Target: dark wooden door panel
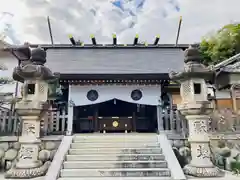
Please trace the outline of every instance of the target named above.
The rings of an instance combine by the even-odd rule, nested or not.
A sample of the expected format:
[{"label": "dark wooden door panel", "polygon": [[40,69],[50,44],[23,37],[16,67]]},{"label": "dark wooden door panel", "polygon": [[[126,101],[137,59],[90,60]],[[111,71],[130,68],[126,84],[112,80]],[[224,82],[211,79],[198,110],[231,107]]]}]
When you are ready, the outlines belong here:
[{"label": "dark wooden door panel", "polygon": [[107,131],[123,131],[128,130],[128,131],[132,130],[133,126],[132,128],[132,118],[123,117],[118,118],[114,119],[116,118],[103,117],[103,118],[99,119],[101,118],[98,119],[99,123],[99,127],[100,131],[106,130]]},{"label": "dark wooden door panel", "polygon": [[76,133],[89,132],[93,132],[94,130],[94,121],[90,119],[86,118],[80,118],[76,120],[75,120],[73,124],[73,131]]}]

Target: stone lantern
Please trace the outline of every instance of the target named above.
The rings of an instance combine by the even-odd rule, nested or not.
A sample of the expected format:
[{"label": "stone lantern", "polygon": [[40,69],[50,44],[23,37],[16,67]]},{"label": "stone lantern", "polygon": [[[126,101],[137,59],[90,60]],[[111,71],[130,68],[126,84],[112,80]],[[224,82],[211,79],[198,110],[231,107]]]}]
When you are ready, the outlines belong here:
[{"label": "stone lantern", "polygon": [[178,109],[182,115],[184,115],[188,121],[189,131],[189,140],[191,147],[191,155],[192,159],[190,163],[184,167],[184,172],[186,174],[198,177],[215,177],[224,175],[216,166],[214,166],[210,158],[211,154],[209,143],[210,142],[209,138],[208,129],[209,116],[212,112],[213,108],[210,101],[208,101],[208,88],[206,82],[207,81],[212,79],[214,75],[214,71],[205,67],[204,65],[200,63],[201,57],[198,48],[190,46],[185,52],[184,61],[185,64],[183,72],[176,73],[171,71],[170,76],[171,79],[180,83],[180,93],[182,98],[182,102],[178,105]]},{"label": "stone lantern", "polygon": [[40,122],[43,117],[47,111],[48,107],[48,83],[55,80],[56,78],[52,73],[49,68],[45,67],[44,65],[46,61],[46,52],[40,48],[36,48],[31,51],[31,55],[30,59],[21,61],[21,65],[14,69],[13,75],[13,79],[23,83],[23,90],[22,97],[21,101],[17,102],[15,108],[17,113],[20,117],[22,122],[22,133],[19,139],[21,146],[18,159],[15,166],[14,166],[8,171],[6,173],[5,178],[31,178],[44,175],[46,172],[51,162],[46,162],[43,164],[38,158],[40,147],[41,140],[40,139]]}]

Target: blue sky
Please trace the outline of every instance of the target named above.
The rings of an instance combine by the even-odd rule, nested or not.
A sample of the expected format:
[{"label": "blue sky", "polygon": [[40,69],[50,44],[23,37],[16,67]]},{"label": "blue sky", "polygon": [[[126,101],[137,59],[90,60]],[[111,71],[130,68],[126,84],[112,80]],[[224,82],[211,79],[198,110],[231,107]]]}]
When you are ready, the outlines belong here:
[{"label": "blue sky", "polygon": [[[200,41],[201,37],[212,31],[216,30],[226,24],[240,21],[240,12],[238,8],[240,4],[239,0],[157,0],[125,0],[60,0],[1,0],[0,12],[10,12],[15,16],[7,22],[12,22],[13,30],[11,34],[15,34],[15,38],[21,42],[28,41],[32,43],[50,43],[46,19],[49,14],[51,19],[54,38],[56,43],[68,43],[68,34],[72,34],[86,43],[90,41],[89,35],[94,33],[98,40],[104,43],[111,42],[111,33],[117,33],[120,42],[125,43],[132,42],[134,35],[138,33],[141,41],[148,41],[150,44],[154,39],[154,35],[161,34],[161,43],[174,43],[179,19],[182,15],[183,20],[180,38],[180,43],[192,43]],[[117,1],[121,1],[121,7],[117,7]]]}]

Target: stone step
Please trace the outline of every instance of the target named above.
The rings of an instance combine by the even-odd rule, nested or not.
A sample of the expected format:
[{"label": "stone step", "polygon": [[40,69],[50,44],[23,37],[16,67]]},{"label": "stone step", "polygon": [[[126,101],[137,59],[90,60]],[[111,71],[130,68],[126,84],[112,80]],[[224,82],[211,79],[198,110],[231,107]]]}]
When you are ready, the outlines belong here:
[{"label": "stone step", "polygon": [[165,160],[165,158],[163,154],[122,154],[118,156],[118,155],[111,154],[101,155],[95,155],[88,154],[90,155],[66,155],[66,160],[69,161],[141,161],[158,160]]},{"label": "stone step", "polygon": [[127,168],[123,169],[63,169],[61,170],[60,177],[141,177],[145,176],[150,177],[170,177],[171,175],[170,170],[166,168],[154,168],[148,169],[138,168],[132,168],[130,169]]},{"label": "stone step", "polygon": [[154,148],[159,147],[161,146],[157,143],[74,143],[74,141],[71,145],[71,148],[76,148],[74,149],[79,148],[79,149],[84,148],[95,148],[108,147],[112,147],[116,148],[117,147],[122,148],[127,147],[131,148],[138,147],[146,147],[151,148],[149,147]]},{"label": "stone step", "polygon": [[167,168],[167,162],[165,161],[65,161],[63,165],[64,169],[77,169],[90,168],[88,169],[97,168],[137,168]]},{"label": "stone step", "polygon": [[154,137],[147,137],[149,138],[143,137],[133,137],[135,138],[127,137],[101,137],[95,138],[79,137],[74,137],[73,140],[74,141],[87,142],[85,141],[98,142],[133,142],[137,141],[137,142],[139,141],[144,142],[142,141],[151,142],[155,142],[157,141],[157,137],[156,136]]},{"label": "stone step", "polygon": [[62,177],[58,178],[58,180],[172,180],[172,178],[170,177]]},{"label": "stone step", "polygon": [[69,150],[69,154],[75,155],[88,154],[120,154],[118,153],[125,154],[160,154],[162,153],[162,149],[160,148],[143,148],[139,147],[141,148],[98,148],[90,149],[86,148],[82,149],[71,149]]},{"label": "stone step", "polygon": [[108,139],[82,139],[78,138],[80,139],[73,139],[73,142],[78,143],[156,143],[157,141],[157,139],[148,140],[140,139],[118,139],[120,138],[114,139],[116,138]]},{"label": "stone step", "polygon": [[89,137],[75,137],[73,138],[73,142],[77,141],[84,142],[95,142],[93,143],[102,142],[140,142],[138,141],[143,142],[156,142],[158,140],[157,137],[158,136],[152,137],[147,137],[149,138],[143,137],[133,137],[135,138],[129,137],[111,137],[107,136],[105,137],[94,137],[96,138],[92,137],[88,138]]},{"label": "stone step", "polygon": [[91,139],[100,138],[140,138],[138,137],[148,139],[152,138],[156,138],[157,134],[155,133],[127,133],[129,134],[125,133],[105,133],[107,134],[99,133],[96,133],[92,134],[74,134],[74,138],[93,138]]},{"label": "stone step", "polygon": [[170,177],[81,177],[83,178],[79,177],[61,177],[57,179],[60,180],[172,180],[172,178]]}]

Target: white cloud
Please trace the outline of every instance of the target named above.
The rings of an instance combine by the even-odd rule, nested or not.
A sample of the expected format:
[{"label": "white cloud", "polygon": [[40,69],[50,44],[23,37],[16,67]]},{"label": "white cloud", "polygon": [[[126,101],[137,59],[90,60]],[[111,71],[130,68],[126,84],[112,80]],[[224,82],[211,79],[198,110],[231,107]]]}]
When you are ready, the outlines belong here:
[{"label": "white cloud", "polygon": [[[174,43],[175,41],[179,17],[182,14],[183,20],[179,43],[191,43],[199,41],[206,33],[215,30],[228,23],[240,21],[240,12],[238,8],[240,5],[240,0],[177,0],[180,7],[180,12],[176,12],[166,0],[146,0],[142,10],[137,17],[128,17],[112,5],[109,0],[33,0],[1,0],[0,11],[7,11],[15,14],[13,24],[18,37],[22,41],[29,41],[33,43],[49,43],[49,37],[46,18],[49,14],[51,20],[55,42],[68,43],[67,34],[71,33],[79,37],[86,42],[89,42],[91,33],[95,34],[98,41],[105,42],[111,42],[111,33],[116,32],[121,42],[127,43],[131,43],[136,33],[139,33],[141,40],[147,40],[149,43],[153,41],[156,34],[161,34],[161,43]],[[168,17],[162,17],[163,11],[167,11]],[[130,25],[136,23],[132,28],[126,28]]]}]

